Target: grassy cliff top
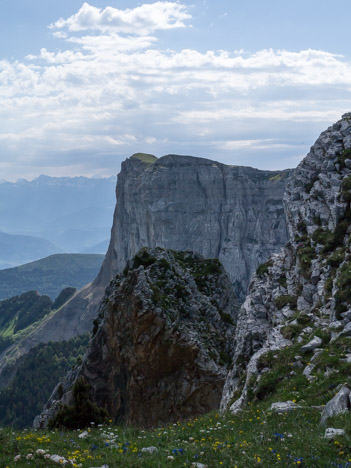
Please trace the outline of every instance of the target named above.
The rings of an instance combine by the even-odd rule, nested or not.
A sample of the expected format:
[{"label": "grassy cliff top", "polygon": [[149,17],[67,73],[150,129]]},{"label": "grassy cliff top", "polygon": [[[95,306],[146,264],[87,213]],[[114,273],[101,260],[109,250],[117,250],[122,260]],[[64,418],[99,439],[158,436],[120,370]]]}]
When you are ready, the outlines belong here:
[{"label": "grassy cliff top", "polygon": [[143,153],[136,153],[131,156],[131,157],[139,160],[146,163],[154,163],[157,159],[157,157],[151,154]]}]

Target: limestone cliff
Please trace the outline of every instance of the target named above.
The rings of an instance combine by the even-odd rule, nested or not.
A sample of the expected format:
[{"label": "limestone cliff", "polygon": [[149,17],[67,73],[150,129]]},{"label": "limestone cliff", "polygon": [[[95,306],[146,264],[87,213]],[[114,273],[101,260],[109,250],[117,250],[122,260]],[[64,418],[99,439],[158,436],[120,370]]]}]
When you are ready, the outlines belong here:
[{"label": "limestone cliff", "polygon": [[[233,337],[237,312],[237,306],[232,284],[218,260],[207,260],[191,252],[178,252],[158,248],[154,249],[142,249],[127,266],[123,274],[117,275],[108,288],[100,310],[101,325],[95,324],[94,336],[80,370],[63,383],[64,394],[61,401],[73,405],[71,387],[81,376],[90,385],[92,399],[98,406],[106,408],[109,415],[117,421],[142,426],[148,426],[202,414],[218,408],[228,365],[231,361],[230,344]],[[53,416],[60,406],[57,390],[42,417],[36,420],[36,427],[47,424],[47,416]]]},{"label": "limestone cliff", "polygon": [[[350,246],[351,220],[350,202],[351,198],[351,113],[343,116],[341,120],[322,133],[306,157],[295,170],[287,184],[284,201],[290,239],[286,247],[258,269],[252,280],[247,297],[239,314],[234,348],[234,364],[227,379],[222,400],[222,408],[237,411],[257,389],[264,373],[270,370],[261,368],[262,357],[270,351],[275,352],[284,347],[315,340],[308,349],[327,348],[328,344],[351,333],[351,250]],[[317,379],[317,374],[313,375],[315,363],[304,370],[304,376],[309,379]]]},{"label": "limestone cliff", "polygon": [[287,242],[287,233],[282,201],[286,179],[291,171],[262,171],[247,167],[229,166],[210,160],[185,156],[168,155],[156,160],[145,161],[135,157],[128,158],[122,165],[117,184],[117,203],[109,248],[102,268],[95,284],[107,284],[114,273],[122,270],[127,262],[142,246],[159,247],[198,252],[206,258],[218,258],[229,274],[238,297],[244,299],[250,278],[256,267]]},{"label": "limestone cliff", "polygon": [[267,259],[271,254],[287,242],[287,231],[282,201],[286,180],[291,171],[262,171],[247,167],[229,166],[210,160],[185,156],[168,155],[158,159],[152,156],[138,154],[123,162],[117,183],[117,203],[115,211],[109,249],[99,275],[93,283],[86,286],[55,314],[42,323],[37,329],[15,346],[4,351],[0,357],[0,376],[8,361],[14,361],[27,352],[34,346],[42,342],[67,340],[77,335],[90,331],[101,299],[110,280],[125,267],[126,261],[132,258],[143,246],[169,248],[177,250],[192,250],[208,258],[218,258],[229,274],[238,297],[243,301],[250,277],[258,265]]}]

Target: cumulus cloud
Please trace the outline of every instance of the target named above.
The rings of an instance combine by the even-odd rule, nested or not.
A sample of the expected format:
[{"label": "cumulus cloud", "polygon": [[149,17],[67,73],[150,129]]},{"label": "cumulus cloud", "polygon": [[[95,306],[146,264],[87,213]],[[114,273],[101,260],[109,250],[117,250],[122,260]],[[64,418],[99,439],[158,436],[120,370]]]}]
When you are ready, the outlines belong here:
[{"label": "cumulus cloud", "polygon": [[110,7],[103,9],[97,8],[85,2],[77,13],[66,20],[62,18],[49,26],[52,29],[61,29],[66,28],[72,32],[92,30],[107,32],[107,31],[143,35],[151,33],[157,30],[161,30],[185,27],[185,21],[191,18],[185,5],[173,2],[163,1],[159,1],[152,4],[144,4],[139,7],[132,9],[121,10]]},{"label": "cumulus cloud", "polygon": [[292,51],[267,49],[249,53],[242,50],[199,51],[192,48],[179,50],[163,49],[158,44],[156,30],[185,27],[191,18],[185,6],[175,2],[155,2],[134,9],[120,10],[109,7],[102,10],[85,3],[76,15],[58,21],[51,26],[53,32],[62,42],[62,50],[51,51],[43,47],[39,53],[27,56],[22,62],[0,61],[0,151],[15,160],[19,154],[32,155],[44,167],[67,168],[70,160],[74,170],[86,175],[87,167],[94,173],[114,173],[118,171],[120,161],[134,152],[141,151],[153,152],[159,155],[171,152],[211,157],[235,164],[248,164],[270,169],[296,166],[319,132],[351,108],[351,63],[342,56],[319,50]]}]

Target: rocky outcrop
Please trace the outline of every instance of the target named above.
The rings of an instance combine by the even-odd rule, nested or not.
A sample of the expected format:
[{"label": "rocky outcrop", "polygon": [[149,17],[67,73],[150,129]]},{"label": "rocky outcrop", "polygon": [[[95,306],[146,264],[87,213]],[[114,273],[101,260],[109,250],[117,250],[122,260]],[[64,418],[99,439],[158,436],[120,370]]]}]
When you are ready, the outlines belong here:
[{"label": "rocky outcrop", "polygon": [[[221,405],[223,409],[238,410],[247,399],[248,394],[259,380],[261,369],[257,365],[262,356],[269,351],[273,351],[304,341],[304,336],[310,336],[311,341],[300,352],[313,352],[318,355],[316,347],[322,345],[322,340],[313,334],[317,328],[324,337],[331,335],[332,341],[343,334],[347,335],[351,320],[351,295],[349,286],[351,278],[351,250],[350,246],[351,218],[350,204],[351,198],[351,113],[343,116],[341,120],[322,133],[306,157],[297,168],[288,181],[284,198],[290,241],[281,252],[272,256],[269,261],[259,267],[251,282],[249,293],[239,314],[235,340],[234,363],[226,381]],[[303,374],[310,380],[314,380],[312,364]],[[310,325],[304,331],[302,323]]]},{"label": "rocky outcrop", "polygon": [[[63,384],[62,402],[71,404],[71,390],[75,380],[83,378],[90,385],[92,398],[98,406],[106,408],[109,415],[117,421],[140,426],[148,426],[205,413],[218,408],[228,365],[231,361],[230,346],[233,337],[238,307],[230,280],[218,260],[207,260],[191,252],[178,252],[157,248],[153,249],[142,249],[127,266],[122,275],[117,275],[108,288],[100,310],[100,324],[95,322],[94,336],[81,368]],[[51,418],[58,407],[58,389],[41,418],[36,419],[36,427],[46,424],[48,414]]]},{"label": "rocky outcrop", "polygon": [[105,289],[109,282],[142,247],[160,247],[178,250],[192,250],[208,258],[218,258],[227,270],[239,299],[244,298],[249,279],[256,267],[287,242],[287,231],[282,202],[285,184],[290,171],[263,171],[246,167],[228,166],[210,160],[185,156],[168,155],[158,159],[149,155],[138,154],[124,161],[117,183],[117,202],[111,234],[111,241],[104,263],[96,280],[83,288],[69,301],[28,336],[12,347],[4,351],[0,358],[0,375],[7,364],[15,361],[37,344],[44,342],[68,340],[75,336],[90,331]]},{"label": "rocky outcrop", "polygon": [[350,408],[350,391],[347,387],[343,387],[327,404],[324,408],[322,413],[321,422],[322,425],[326,424],[327,420],[331,417],[343,413],[348,412]]}]

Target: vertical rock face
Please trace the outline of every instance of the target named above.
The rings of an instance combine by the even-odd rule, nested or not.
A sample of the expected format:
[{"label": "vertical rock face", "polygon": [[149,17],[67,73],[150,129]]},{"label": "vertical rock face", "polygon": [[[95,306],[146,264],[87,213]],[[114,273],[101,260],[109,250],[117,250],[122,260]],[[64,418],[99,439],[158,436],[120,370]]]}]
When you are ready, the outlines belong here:
[{"label": "vertical rock face", "polygon": [[117,202],[110,246],[103,267],[95,284],[106,283],[111,279],[111,274],[122,270],[127,260],[133,257],[139,249],[145,246],[169,248],[177,250],[189,249],[199,253],[206,258],[218,258],[226,269],[234,285],[238,297],[244,298],[250,277],[258,265],[264,261],[275,251],[287,242],[287,233],[282,201],[286,180],[290,171],[276,172],[255,170],[251,168],[227,166],[210,160],[185,156],[168,155],[152,162],[145,162],[133,156],[123,163],[121,172],[118,176],[117,191]]},{"label": "vertical rock face", "polygon": [[227,166],[210,160],[185,156],[168,155],[159,159],[146,155],[136,155],[124,161],[117,183],[117,200],[109,249],[99,274],[93,283],[84,287],[65,305],[38,328],[14,347],[4,351],[0,358],[0,374],[9,361],[14,361],[27,352],[34,346],[42,342],[67,340],[77,335],[90,331],[106,287],[116,274],[122,271],[126,263],[143,247],[160,247],[178,250],[191,250],[209,258],[218,258],[228,272],[239,299],[244,300],[250,276],[260,264],[287,241],[287,231],[282,201],[286,180],[291,171],[262,171],[246,167]]},{"label": "vertical rock face", "polygon": [[[82,366],[76,378],[83,378],[90,385],[94,402],[106,408],[108,412],[116,421],[141,426],[148,426],[205,413],[218,408],[228,365],[231,361],[230,344],[233,337],[237,312],[237,306],[231,282],[218,260],[207,260],[190,252],[177,252],[157,249],[142,249],[121,275],[117,276],[108,289],[100,310],[101,322],[95,333]],[[62,401],[72,403],[69,398],[73,379],[69,379]],[[38,426],[46,422],[44,417],[36,420]],[[47,413],[52,416],[54,412],[49,409]]]},{"label": "vertical rock face", "polygon": [[[238,410],[247,397],[249,386],[259,377],[258,360],[268,351],[291,345],[294,339],[287,330],[299,330],[299,322],[310,322],[311,333],[317,329],[330,332],[329,326],[346,335],[351,327],[351,294],[350,290],[351,272],[351,250],[350,246],[351,218],[351,113],[343,115],[342,119],[322,133],[308,154],[291,176],[287,184],[284,201],[290,239],[289,244],[278,254],[274,254],[266,264],[261,266],[253,277],[248,294],[239,314],[235,339],[234,364],[225,384],[222,401],[222,409]],[[296,338],[302,341],[302,335]]]}]

